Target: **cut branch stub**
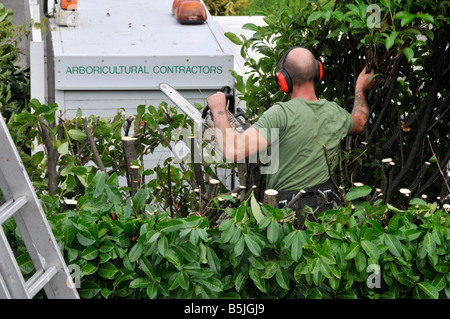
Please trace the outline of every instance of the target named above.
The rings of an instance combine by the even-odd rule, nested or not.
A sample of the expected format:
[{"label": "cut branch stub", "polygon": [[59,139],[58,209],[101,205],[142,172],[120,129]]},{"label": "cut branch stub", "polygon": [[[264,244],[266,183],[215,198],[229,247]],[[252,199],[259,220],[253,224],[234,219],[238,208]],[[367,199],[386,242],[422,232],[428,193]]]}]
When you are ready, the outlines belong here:
[{"label": "cut branch stub", "polygon": [[[136,176],[131,174],[136,174],[135,169],[132,171],[131,167],[133,162],[138,159],[137,158],[136,148],[135,144],[137,140],[137,138],[125,136],[122,136],[122,143],[123,153],[125,165],[125,170],[127,177],[127,181],[128,185],[131,189],[131,195],[133,196],[134,195],[133,188],[134,180],[136,180]],[[137,170],[137,171],[139,175],[139,170]]]},{"label": "cut branch stub", "polygon": [[277,203],[277,199],[278,191],[277,191],[273,189],[267,189],[264,193],[264,203],[269,205],[270,207],[275,208]]}]

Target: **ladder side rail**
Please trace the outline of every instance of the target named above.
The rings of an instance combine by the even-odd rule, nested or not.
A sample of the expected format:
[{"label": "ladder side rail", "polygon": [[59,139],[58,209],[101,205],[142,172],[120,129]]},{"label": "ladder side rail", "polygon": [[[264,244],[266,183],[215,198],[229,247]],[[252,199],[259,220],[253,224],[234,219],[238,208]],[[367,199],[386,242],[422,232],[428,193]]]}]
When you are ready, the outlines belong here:
[{"label": "ladder side rail", "polygon": [[10,246],[2,227],[0,225],[0,271],[2,278],[3,282],[11,297],[17,299],[28,299],[32,296],[29,295],[25,280],[22,275],[19,265],[18,265],[13,252]]},{"label": "ladder side rail", "polygon": [[0,189],[3,195],[3,200],[4,198],[5,202],[13,198],[13,196],[7,182],[5,178],[1,172],[1,168],[0,170]]},{"label": "ladder side rail", "polygon": [[[28,201],[13,217],[20,232],[30,257],[35,267],[36,271],[45,270],[53,266],[58,270],[54,277],[45,287],[46,294],[50,298],[78,298],[78,294],[63,257],[44,212],[17,150],[4,121],[0,115],[0,145],[2,145],[2,152],[0,152],[0,173],[8,184],[11,193],[15,199],[25,196]],[[53,296],[53,292],[58,294]]]},{"label": "ladder side rail", "polygon": [[12,298],[7,287],[5,282],[2,276],[0,271],[0,299],[12,299]]}]

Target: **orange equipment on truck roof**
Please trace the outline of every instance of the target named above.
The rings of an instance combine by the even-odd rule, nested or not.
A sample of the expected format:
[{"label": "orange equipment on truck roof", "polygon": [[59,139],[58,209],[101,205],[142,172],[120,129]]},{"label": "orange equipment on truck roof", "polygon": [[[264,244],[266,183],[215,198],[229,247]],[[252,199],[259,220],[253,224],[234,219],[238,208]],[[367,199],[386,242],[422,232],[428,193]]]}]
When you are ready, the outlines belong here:
[{"label": "orange equipment on truck roof", "polygon": [[61,0],[61,8],[65,10],[77,10],[77,0]]}]

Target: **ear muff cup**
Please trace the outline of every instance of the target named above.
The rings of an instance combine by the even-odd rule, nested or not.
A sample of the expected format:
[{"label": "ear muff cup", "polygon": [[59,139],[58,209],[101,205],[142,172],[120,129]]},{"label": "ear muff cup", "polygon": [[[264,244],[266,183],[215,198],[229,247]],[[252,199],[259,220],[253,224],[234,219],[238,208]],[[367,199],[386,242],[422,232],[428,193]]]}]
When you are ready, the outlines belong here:
[{"label": "ear muff cup", "polygon": [[319,82],[323,77],[323,66],[322,62],[317,59],[316,60],[316,67],[315,82]]},{"label": "ear muff cup", "polygon": [[[281,91],[287,93],[291,93],[293,89],[293,84],[288,72],[282,68],[277,74],[277,70],[284,61],[289,52],[296,48],[304,48],[300,46],[296,46],[291,48],[285,52],[280,60],[277,64],[274,70],[275,78],[278,86]],[[324,71],[322,62],[316,58],[315,59],[316,69],[316,73],[314,79],[315,82],[322,80]]]},{"label": "ear muff cup", "polygon": [[283,69],[281,69],[277,76],[277,83],[278,85],[280,90],[285,93],[289,93],[292,92],[293,87],[291,79],[287,71]]}]

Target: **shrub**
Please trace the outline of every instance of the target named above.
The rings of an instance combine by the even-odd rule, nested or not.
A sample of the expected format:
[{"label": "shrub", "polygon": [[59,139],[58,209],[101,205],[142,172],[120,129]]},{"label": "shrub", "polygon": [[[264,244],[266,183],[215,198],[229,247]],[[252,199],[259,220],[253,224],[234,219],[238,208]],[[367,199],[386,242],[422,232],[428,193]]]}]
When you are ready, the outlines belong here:
[{"label": "shrub", "polygon": [[[142,189],[134,196],[124,202],[117,190],[117,179],[112,175],[107,181],[103,172],[95,177],[75,209],[59,214],[50,211],[55,202],[49,197],[44,200],[44,205],[68,265],[79,265],[81,280],[80,295],[84,298],[346,298],[450,298],[449,258],[450,214],[435,205],[416,198],[410,201],[408,210],[400,210],[389,204],[383,205],[380,200],[371,203],[365,200],[371,189],[366,186],[351,189],[347,195],[350,205],[341,209],[325,211],[320,218],[321,222],[307,222],[305,230],[295,230],[292,225],[292,211],[288,209],[276,209],[258,203],[253,196],[235,208],[227,209],[218,225],[213,225],[203,216],[193,214],[184,218],[169,218],[169,212],[156,209],[151,202],[153,198],[148,189]],[[385,214],[393,214],[387,225]]]},{"label": "shrub", "polygon": [[205,0],[204,2],[210,13],[215,16],[226,15],[224,16],[239,15],[249,6],[249,0]]},{"label": "shrub", "polygon": [[2,3],[0,3],[0,111],[7,121],[12,113],[17,113],[26,108],[30,97],[30,91],[29,70],[26,68],[22,68],[17,65],[17,61],[23,53],[18,47],[23,38],[29,33],[29,26],[15,26],[11,23],[15,15],[11,9],[6,9]]}]

